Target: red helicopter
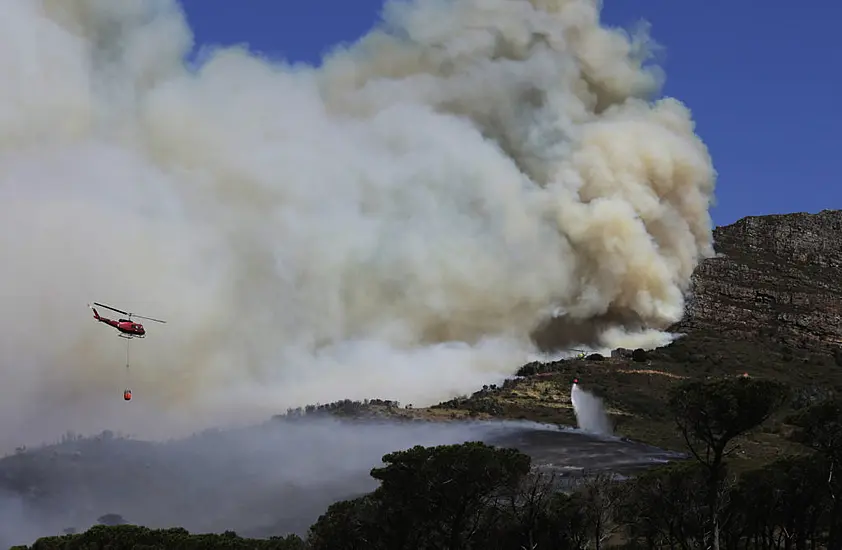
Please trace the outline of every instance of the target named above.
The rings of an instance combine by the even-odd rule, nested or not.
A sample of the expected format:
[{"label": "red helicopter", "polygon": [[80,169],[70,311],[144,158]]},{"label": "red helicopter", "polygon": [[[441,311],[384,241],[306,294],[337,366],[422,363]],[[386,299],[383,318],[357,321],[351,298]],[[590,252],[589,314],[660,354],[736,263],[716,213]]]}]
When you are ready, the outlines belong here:
[{"label": "red helicopter", "polygon": [[145,338],[146,332],[142,324],[132,321],[132,317],[135,317],[151,321],[162,323],[166,323],[166,321],[138,315],[120,310],[104,304],[94,302],[94,305],[117,312],[128,317],[117,320],[113,320],[100,316],[95,308],[89,304],[93,312],[94,319],[100,322],[110,325],[119,331],[118,336],[126,339],[139,338]]}]

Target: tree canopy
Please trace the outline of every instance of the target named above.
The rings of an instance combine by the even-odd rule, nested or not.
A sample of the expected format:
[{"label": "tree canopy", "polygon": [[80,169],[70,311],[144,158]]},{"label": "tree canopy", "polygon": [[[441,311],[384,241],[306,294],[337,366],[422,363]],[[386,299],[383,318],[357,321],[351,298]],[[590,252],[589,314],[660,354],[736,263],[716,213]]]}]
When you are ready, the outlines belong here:
[{"label": "tree canopy", "polygon": [[622,479],[603,471],[573,475],[533,468],[529,456],[514,449],[500,448],[477,442],[429,447],[418,446],[386,454],[370,474],[380,485],[370,493],[331,505],[310,528],[305,539],[293,535],[263,539],[246,539],[230,531],[222,534],[191,534],[183,529],[156,529],[124,524],[126,520],[114,512],[99,517],[100,524],[83,533],[38,539],[30,550],[77,549],[191,549],[236,548],[294,550],[476,550],[598,550],[602,548],[685,549],[720,546],[750,550],[842,549],[842,520],[839,445],[842,407],[839,399],[820,402],[785,419],[795,429],[791,438],[802,443],[804,451],[724,479],[722,475],[738,438],[765,422],[786,400],[787,388],[760,380],[735,379],[691,382],[678,385],[669,400],[677,427],[685,436],[693,457]]}]

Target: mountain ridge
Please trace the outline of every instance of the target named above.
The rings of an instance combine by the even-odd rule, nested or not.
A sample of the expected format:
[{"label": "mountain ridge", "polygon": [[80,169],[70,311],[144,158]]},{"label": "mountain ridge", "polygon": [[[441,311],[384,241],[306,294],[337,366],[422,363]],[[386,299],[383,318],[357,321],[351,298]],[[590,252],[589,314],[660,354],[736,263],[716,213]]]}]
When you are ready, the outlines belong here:
[{"label": "mountain ridge", "polygon": [[[617,435],[676,451],[684,448],[665,403],[671,387],[680,380],[748,375],[779,380],[791,385],[793,397],[787,408],[763,429],[740,440],[740,452],[733,457],[734,470],[749,469],[784,455],[804,452],[786,439],[785,413],[842,392],[842,284],[838,275],[842,262],[842,210],[826,210],[816,214],[802,213],[750,216],[713,230],[716,256],[702,261],[693,273],[685,318],[670,329],[683,335],[667,346],[639,354],[617,349],[610,357],[594,356],[525,365],[506,384],[486,386],[469,396],[459,397],[425,409],[412,409],[384,399],[313,407],[279,416],[297,426],[296,417],[312,414],[366,419],[389,423],[398,419],[416,426],[416,421],[511,419],[570,425],[577,424],[570,400],[571,379],[579,377],[581,386],[603,399]],[[56,529],[126,507],[118,488],[124,475],[144,485],[148,502],[165,497],[173,485],[173,466],[155,472],[149,453],[139,452],[135,442],[104,433],[89,440],[72,437],[62,444],[28,450],[0,459],[0,497],[18,499],[29,514],[53,514]],[[247,515],[253,522],[269,525],[284,515],[283,525],[303,529],[323,508],[326,488],[307,488],[290,479],[277,481],[289,497],[308,507],[307,517],[287,517],[270,504],[247,506],[234,498],[255,475],[244,458],[230,461],[238,465],[225,475],[202,464],[202,453],[217,448],[233,448],[223,435],[208,433],[200,437],[207,450],[185,457],[195,474],[191,491],[205,486],[210,479],[238,488],[230,493],[231,514]],[[349,484],[348,494],[366,491],[366,487]],[[102,497],[89,494],[95,486],[105,487]],[[228,519],[221,517],[203,519],[222,526]],[[76,509],[79,517],[68,517],[61,510]],[[57,471],[67,472],[66,478],[56,479]],[[111,465],[110,475],[101,467],[102,463]],[[171,463],[182,455],[165,456]],[[358,452],[373,450],[362,444]],[[324,483],[325,474],[313,474]],[[122,466],[114,471],[117,459]]]},{"label": "mountain ridge", "polygon": [[823,210],[816,214],[803,212],[744,217],[729,225],[713,229],[715,257],[703,260],[693,273],[685,317],[671,329],[683,333],[701,330],[718,332],[723,336],[764,340],[804,349],[817,349],[842,346],[842,246],[842,210]]}]

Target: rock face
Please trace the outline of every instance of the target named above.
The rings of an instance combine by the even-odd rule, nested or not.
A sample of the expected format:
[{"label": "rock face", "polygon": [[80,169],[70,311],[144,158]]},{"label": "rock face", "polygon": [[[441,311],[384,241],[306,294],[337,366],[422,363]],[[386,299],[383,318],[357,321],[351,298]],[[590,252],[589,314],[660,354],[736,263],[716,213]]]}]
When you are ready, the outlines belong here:
[{"label": "rock face", "polygon": [[817,214],[803,213],[746,217],[729,226],[719,227],[714,230],[716,257],[703,261],[694,273],[692,281],[692,295],[688,301],[685,319],[672,329],[679,332],[701,331],[726,337],[779,342],[797,348],[824,348],[842,346],[842,210],[825,210]]}]

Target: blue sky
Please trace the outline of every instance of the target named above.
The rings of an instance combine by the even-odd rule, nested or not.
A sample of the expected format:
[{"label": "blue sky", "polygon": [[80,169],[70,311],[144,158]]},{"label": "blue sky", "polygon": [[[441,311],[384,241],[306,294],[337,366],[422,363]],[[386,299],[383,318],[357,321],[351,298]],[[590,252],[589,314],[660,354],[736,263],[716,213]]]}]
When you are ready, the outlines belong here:
[{"label": "blue sky", "polygon": [[[716,226],[731,223],[742,216],[842,208],[842,48],[837,35],[842,6],[837,0],[811,0],[798,10],[798,3],[775,0],[763,2],[724,0],[605,0],[603,19],[608,25],[628,27],[642,18],[652,23],[651,36],[666,49],[661,64],[668,74],[664,94],[681,99],[693,112],[698,132],[710,149],[719,177],[713,216]],[[378,21],[382,0],[311,0],[293,3],[275,0],[181,0],[199,46],[244,44],[271,57],[318,64],[323,53],[335,44],[356,40]]]}]

